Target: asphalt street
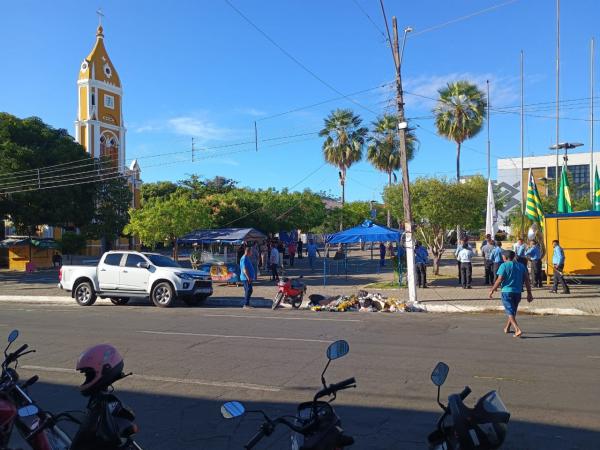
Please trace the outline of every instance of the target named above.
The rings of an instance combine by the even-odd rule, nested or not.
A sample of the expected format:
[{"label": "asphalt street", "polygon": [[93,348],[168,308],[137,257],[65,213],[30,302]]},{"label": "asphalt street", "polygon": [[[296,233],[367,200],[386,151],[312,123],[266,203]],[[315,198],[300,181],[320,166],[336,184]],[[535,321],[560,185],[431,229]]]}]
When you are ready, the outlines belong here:
[{"label": "asphalt street", "polygon": [[[219,414],[220,403],[234,399],[244,402],[248,409],[262,408],[270,414],[293,414],[298,402],[310,400],[317,389],[328,343],[341,337],[350,343],[350,354],[332,363],[326,379],[331,383],[355,375],[359,388],[342,392],[334,404],[347,432],[356,438],[355,448],[375,449],[424,448],[427,434],[433,430],[440,411],[436,403],[436,391],[428,376],[438,360],[444,360],[451,368],[442,396],[459,391],[467,384],[474,390],[466,403],[471,404],[488,390],[497,389],[512,415],[505,449],[600,449],[600,325],[595,317],[522,316],[521,323],[525,336],[519,340],[501,332],[504,318],[501,314],[482,315],[350,313],[317,313],[306,311],[224,308],[183,308],[161,309],[149,306],[114,306],[101,303],[89,308],[65,305],[24,305],[0,303],[0,335],[6,336],[13,327],[20,330],[19,344],[27,343],[38,351],[22,359],[19,371],[23,377],[39,374],[41,380],[29,390],[41,406],[52,411],[83,409],[86,400],[78,394],[77,386],[84,378],[74,371],[76,358],[85,347],[108,341],[123,353],[127,370],[135,373],[114,386],[118,395],[136,411],[141,429],[137,438],[144,449],[239,449],[260,426],[260,417],[250,414],[240,419],[224,420]],[[263,440],[257,448],[283,449],[288,447],[289,432],[281,428],[271,438]]]}]

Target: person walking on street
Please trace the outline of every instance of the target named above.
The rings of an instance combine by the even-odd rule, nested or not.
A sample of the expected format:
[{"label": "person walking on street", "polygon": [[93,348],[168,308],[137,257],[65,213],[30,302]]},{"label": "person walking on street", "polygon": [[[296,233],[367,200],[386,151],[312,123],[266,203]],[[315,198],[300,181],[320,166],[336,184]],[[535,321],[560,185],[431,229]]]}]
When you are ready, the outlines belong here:
[{"label": "person walking on street", "polygon": [[288,245],[288,251],[290,264],[290,268],[294,266],[294,262],[296,251],[296,244],[294,241],[290,241],[290,242]]},{"label": "person walking on street", "polygon": [[492,262],[492,267],[494,282],[496,282],[498,277],[497,273],[499,268],[503,261],[502,254],[502,244],[499,240],[495,242],[495,246],[492,250],[490,254],[490,258]]},{"label": "person walking on street", "polygon": [[299,238],[297,242],[297,249],[298,259],[302,259],[303,257],[303,253],[302,255],[303,249],[303,243],[301,239]]},{"label": "person walking on street", "polygon": [[471,289],[472,275],[472,259],[474,254],[470,247],[469,247],[467,243],[464,243],[462,249],[458,253],[457,260],[459,261],[461,269],[461,282],[463,289]]},{"label": "person walking on street", "polygon": [[423,288],[427,288],[426,270],[428,262],[428,252],[426,248],[421,245],[420,241],[416,241],[415,246],[415,260],[417,272],[417,282],[418,286]]},{"label": "person walking on street", "polygon": [[532,240],[528,249],[526,250],[525,255],[531,262],[531,283],[533,287],[537,287],[539,288],[543,287],[542,282],[542,263],[541,252],[539,244],[534,240]]},{"label": "person walking on street", "polygon": [[384,243],[382,242],[381,241],[379,246],[380,260],[380,267],[384,267],[385,265],[386,248]]},{"label": "person walking on street", "polygon": [[279,280],[278,268],[279,262],[279,252],[276,246],[274,245],[273,245],[270,252],[269,261],[272,274],[271,275],[271,281],[275,281],[278,282]]},{"label": "person walking on street", "polygon": [[310,239],[308,244],[307,247],[307,253],[311,270],[311,272],[314,272],[314,267],[317,255],[320,257],[320,254],[316,244],[314,243],[312,239]]},{"label": "person walking on street", "polygon": [[525,266],[515,261],[515,252],[509,250],[503,253],[503,262],[498,270],[498,277],[489,293],[489,298],[492,299],[495,291],[501,286],[501,299],[508,319],[504,328],[504,332],[508,334],[514,328],[514,337],[519,337],[523,334],[516,320],[518,306],[521,299],[524,282],[527,290],[527,302],[533,301],[531,287]]},{"label": "person walking on street", "polygon": [[560,247],[558,239],[552,242],[553,248],[553,253],[552,262],[554,270],[553,273],[553,286],[550,292],[553,293],[557,293],[558,284],[561,283],[562,287],[562,294],[570,294],[570,290],[564,278],[563,272],[565,263],[565,257],[563,249]]},{"label": "person walking on street", "polygon": [[519,238],[513,249],[516,255],[516,261],[526,266],[527,264],[527,259],[525,255],[527,248],[527,247],[522,238]]},{"label": "person walking on street", "polygon": [[493,263],[490,257],[491,253],[494,248],[494,243],[490,237],[481,248],[481,252],[484,260],[485,278],[485,285],[492,285],[494,282],[493,267]]},{"label": "person walking on street", "polygon": [[251,296],[253,292],[253,282],[255,278],[255,271],[254,266],[251,260],[252,256],[252,248],[248,246],[245,250],[244,254],[240,260],[240,280],[242,281],[244,289],[244,301],[242,305],[243,308],[251,308],[250,301]]}]

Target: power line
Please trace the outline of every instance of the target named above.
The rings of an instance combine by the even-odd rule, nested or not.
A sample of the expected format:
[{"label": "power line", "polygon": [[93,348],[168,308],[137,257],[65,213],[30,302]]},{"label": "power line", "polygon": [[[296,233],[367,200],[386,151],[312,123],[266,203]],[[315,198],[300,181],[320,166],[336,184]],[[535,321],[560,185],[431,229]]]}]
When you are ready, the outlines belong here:
[{"label": "power line", "polygon": [[379,33],[383,36],[384,42],[389,43],[388,37],[386,35],[383,31],[371,17],[366,11],[359,3],[357,0],[352,0],[353,2],[356,6],[368,20],[378,32]]},{"label": "power line", "polygon": [[247,22],[273,45],[305,71],[322,84],[334,92],[362,108],[376,115],[377,113],[343,93],[322,78],[304,64],[279,44],[257,25],[251,20],[228,0],[224,0],[226,4]]}]

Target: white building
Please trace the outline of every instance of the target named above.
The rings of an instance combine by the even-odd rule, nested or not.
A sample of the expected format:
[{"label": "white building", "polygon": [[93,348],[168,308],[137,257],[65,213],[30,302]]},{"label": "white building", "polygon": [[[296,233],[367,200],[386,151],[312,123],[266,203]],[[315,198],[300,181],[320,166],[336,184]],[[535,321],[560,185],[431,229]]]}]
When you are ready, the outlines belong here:
[{"label": "white building", "polygon": [[[523,167],[521,167],[521,157],[497,159],[497,179],[496,186],[504,203],[504,207],[498,211],[500,225],[504,225],[505,219],[513,208],[521,205],[521,183],[526,196],[529,170],[531,169],[540,195],[553,195],[555,187],[556,159],[556,154],[552,153],[547,155],[528,157],[523,158]],[[567,160],[568,171],[572,179],[571,192],[574,198],[590,195],[590,182],[593,183],[593,170],[591,170],[591,152],[583,153],[569,153]],[[594,152],[594,166],[598,167],[600,163],[600,152]],[[562,168],[563,160],[563,152],[559,157],[559,164]],[[559,166],[559,178],[561,170]]]}]

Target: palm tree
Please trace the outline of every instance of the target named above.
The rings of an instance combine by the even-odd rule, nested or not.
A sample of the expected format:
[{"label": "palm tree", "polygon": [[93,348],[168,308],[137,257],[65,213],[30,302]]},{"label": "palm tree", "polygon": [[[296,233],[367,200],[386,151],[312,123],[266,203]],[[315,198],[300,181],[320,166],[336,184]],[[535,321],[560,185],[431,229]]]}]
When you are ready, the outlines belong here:
[{"label": "palm tree", "polygon": [[[322,147],[326,162],[338,168],[341,189],[342,211],[345,203],[345,189],[346,173],[352,164],[362,159],[362,151],[368,131],[366,127],[361,127],[362,119],[350,109],[338,109],[331,112],[328,117],[324,120],[324,128],[320,131],[319,136],[326,137]],[[340,229],[343,228],[342,218],[340,218]]]},{"label": "palm tree", "polygon": [[[400,169],[400,148],[398,134],[398,121],[397,116],[393,115],[385,114],[372,123],[373,127],[369,140],[369,144],[367,152],[367,158],[375,168],[388,174],[388,185],[392,186],[392,176],[394,171]],[[412,129],[408,128],[406,134],[406,140],[407,160],[411,161],[414,155],[418,141]],[[388,208],[387,215],[387,226],[391,228],[391,212]]]},{"label": "palm tree", "polygon": [[486,114],[487,101],[484,94],[477,86],[466,81],[456,81],[439,90],[439,98],[436,106],[433,110],[438,134],[457,143],[456,168],[457,183],[460,179],[460,156],[461,144],[466,140],[473,137],[481,130]]}]

